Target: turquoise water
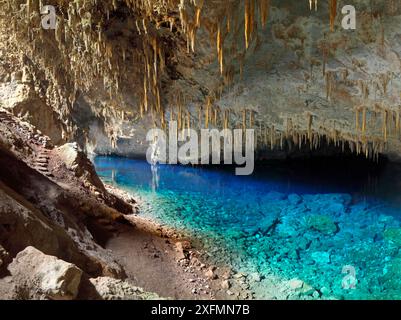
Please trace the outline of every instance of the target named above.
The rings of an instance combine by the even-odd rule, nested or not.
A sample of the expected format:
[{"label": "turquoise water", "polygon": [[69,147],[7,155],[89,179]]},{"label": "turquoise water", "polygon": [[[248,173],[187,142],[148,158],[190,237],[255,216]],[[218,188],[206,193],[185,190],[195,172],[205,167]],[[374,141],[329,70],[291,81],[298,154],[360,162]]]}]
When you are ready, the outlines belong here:
[{"label": "turquoise water", "polygon": [[[315,289],[314,298],[360,299],[401,299],[401,167],[390,164],[379,167],[372,164],[354,160],[316,160],[296,163],[268,164],[258,167],[252,176],[235,176],[232,168],[197,168],[178,166],[159,166],[153,171],[146,161],[112,157],[97,157],[94,162],[98,173],[105,182],[133,192],[142,199],[142,213],[165,224],[179,229],[201,241],[216,262],[231,264],[234,270],[249,273],[257,272],[266,279],[273,275],[283,280],[300,279]],[[263,292],[258,297],[263,298]]]}]

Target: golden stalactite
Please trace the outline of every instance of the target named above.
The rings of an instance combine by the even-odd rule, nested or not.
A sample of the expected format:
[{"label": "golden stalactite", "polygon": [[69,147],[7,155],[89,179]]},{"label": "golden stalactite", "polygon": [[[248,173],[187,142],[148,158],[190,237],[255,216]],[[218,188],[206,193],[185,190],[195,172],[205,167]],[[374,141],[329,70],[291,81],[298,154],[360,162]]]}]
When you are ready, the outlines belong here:
[{"label": "golden stalactite", "polygon": [[262,27],[265,27],[267,23],[268,18],[270,9],[270,0],[259,0],[259,7],[261,18],[261,23]]},{"label": "golden stalactite", "polygon": [[333,33],[335,24],[335,19],[337,15],[337,0],[330,0],[330,29]]},{"label": "golden stalactite", "polygon": [[250,48],[249,47],[250,39],[251,26],[250,28],[251,19],[250,14],[251,16],[250,9],[250,2],[253,0],[245,0],[245,39],[246,49]]},{"label": "golden stalactite", "polygon": [[383,109],[382,112],[382,129],[384,142],[387,142],[388,136],[388,114],[387,110]]},{"label": "golden stalactite", "polygon": [[366,132],[367,120],[367,109],[366,107],[362,107],[362,134],[366,135],[365,134]]},{"label": "golden stalactite", "polygon": [[220,74],[223,75],[224,71],[224,54],[223,41],[224,43],[222,32],[219,24],[217,32],[217,48],[218,58],[220,69]]}]

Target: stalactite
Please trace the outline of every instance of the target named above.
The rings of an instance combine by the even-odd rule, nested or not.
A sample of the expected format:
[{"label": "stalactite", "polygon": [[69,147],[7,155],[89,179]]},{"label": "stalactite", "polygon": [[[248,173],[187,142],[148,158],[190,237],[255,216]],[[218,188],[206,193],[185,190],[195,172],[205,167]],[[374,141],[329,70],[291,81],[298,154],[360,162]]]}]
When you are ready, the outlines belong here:
[{"label": "stalactite", "polygon": [[337,15],[337,0],[330,0],[330,29],[333,33],[334,31],[335,19]]},{"label": "stalactite", "polygon": [[356,107],[355,110],[355,127],[357,132],[359,132],[360,128],[360,111],[359,107]]},{"label": "stalactite", "polygon": [[387,142],[388,134],[388,114],[387,110],[383,110],[382,113],[382,126],[383,136],[384,142]]},{"label": "stalactite", "polygon": [[273,125],[271,128],[270,139],[270,144],[272,152],[274,150],[275,138],[275,129]]},{"label": "stalactite", "polygon": [[205,111],[205,128],[208,129],[209,127],[209,110],[211,103],[210,98],[208,98],[208,100]]},{"label": "stalactite", "polygon": [[224,63],[223,58],[224,60],[223,47],[223,37],[221,31],[220,26],[218,26],[217,37],[217,49],[218,57],[220,68],[220,74],[223,75],[224,71]]},{"label": "stalactite", "polygon": [[190,114],[188,110],[186,110],[186,116],[187,124],[186,129],[187,127],[188,136],[190,135],[191,123],[190,118]]},{"label": "stalactite", "polygon": [[311,140],[312,136],[312,127],[313,119],[312,114],[308,113],[307,112],[307,116],[308,132],[308,139]]},{"label": "stalactite", "polygon": [[198,124],[200,130],[202,127],[202,107],[200,104],[198,107]]},{"label": "stalactite", "polygon": [[318,9],[318,0],[309,0],[309,7],[312,12],[313,8],[314,8],[316,12]]},{"label": "stalactite", "polygon": [[250,25],[251,21],[250,14],[251,16],[250,9],[250,2],[254,0],[245,0],[245,39],[246,49],[248,49],[250,40],[250,33],[251,29]]},{"label": "stalactite", "polygon": [[362,112],[362,133],[365,134],[366,132],[367,119],[366,114],[367,112],[366,107],[363,107]]},{"label": "stalactite", "polygon": [[270,6],[270,0],[259,0],[260,12],[261,19],[261,23],[262,27],[264,27],[266,26],[269,14]]},{"label": "stalactite", "polygon": [[332,72],[328,71],[325,73],[326,87],[326,99],[329,100],[331,99],[333,88],[333,76]]},{"label": "stalactite", "polygon": [[242,110],[242,128],[244,132],[246,129],[246,110]]}]

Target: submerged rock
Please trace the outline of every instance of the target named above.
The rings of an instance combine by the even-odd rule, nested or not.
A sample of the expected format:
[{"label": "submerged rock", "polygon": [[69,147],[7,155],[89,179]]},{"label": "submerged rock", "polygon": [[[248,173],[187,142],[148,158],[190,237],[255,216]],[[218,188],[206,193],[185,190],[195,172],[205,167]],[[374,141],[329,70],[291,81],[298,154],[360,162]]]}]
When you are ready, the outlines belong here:
[{"label": "submerged rock", "polygon": [[329,216],[321,215],[312,215],[307,217],[306,218],[306,223],[308,228],[313,229],[322,233],[326,235],[331,235],[337,232],[337,226]]},{"label": "submerged rock", "polygon": [[46,255],[40,251],[33,247],[28,247],[18,254],[8,268],[11,274],[13,282],[15,283],[15,290],[18,298],[27,299],[41,299],[64,300],[71,300],[76,298],[81,279],[82,272],[79,268],[72,264],[68,263],[53,256]]}]

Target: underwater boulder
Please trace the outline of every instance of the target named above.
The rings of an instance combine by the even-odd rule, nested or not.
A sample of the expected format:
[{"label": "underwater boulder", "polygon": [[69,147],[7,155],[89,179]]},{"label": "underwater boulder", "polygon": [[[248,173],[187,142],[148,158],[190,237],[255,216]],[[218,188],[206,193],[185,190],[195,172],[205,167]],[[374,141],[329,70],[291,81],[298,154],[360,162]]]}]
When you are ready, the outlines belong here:
[{"label": "underwater boulder", "polygon": [[329,216],[323,215],[311,215],[307,217],[306,218],[306,224],[308,228],[318,231],[324,234],[325,235],[331,235],[337,232],[338,227],[337,226]]}]

